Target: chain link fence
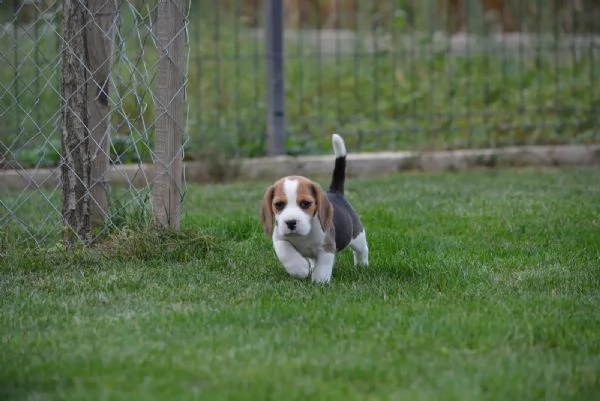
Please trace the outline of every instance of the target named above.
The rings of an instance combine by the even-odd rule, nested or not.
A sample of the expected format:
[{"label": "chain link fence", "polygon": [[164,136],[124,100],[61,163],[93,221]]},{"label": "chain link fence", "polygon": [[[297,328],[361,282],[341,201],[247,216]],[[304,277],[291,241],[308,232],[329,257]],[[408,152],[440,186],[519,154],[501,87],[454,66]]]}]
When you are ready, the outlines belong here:
[{"label": "chain link fence", "polygon": [[[176,226],[185,189],[180,172],[183,147],[187,142],[187,111],[184,98],[187,61],[187,12],[189,5],[185,2],[93,0],[68,2],[43,0],[17,0],[2,5],[0,37],[0,149],[0,232],[4,241],[45,244],[65,239],[93,240],[118,227],[150,222],[155,218],[167,225]],[[76,226],[84,223],[89,226],[83,231]]]},{"label": "chain link fence", "polygon": [[[599,140],[598,122],[599,90],[600,2],[596,0],[388,0],[371,2],[352,0],[283,1],[284,49],[285,153],[297,155],[329,153],[329,134],[335,131],[342,132],[353,151],[422,150],[493,147],[530,144],[585,143]],[[271,76],[266,76],[271,49],[267,48],[269,27],[262,1],[204,1],[194,5],[191,16],[191,53],[189,77],[192,91],[190,128],[193,135],[189,154],[190,158],[204,158],[203,150],[209,144],[219,144],[232,156],[261,156],[269,154],[267,116]]]},{"label": "chain link fence", "polygon": [[[96,175],[92,166],[90,178],[90,208],[101,209],[102,222],[92,232],[93,238],[121,226],[155,218],[176,221],[186,184],[177,172],[183,147],[186,161],[199,160],[217,165],[235,158],[284,153],[293,155],[330,154],[330,132],[342,132],[349,148],[358,151],[425,150],[600,142],[599,106],[600,48],[600,0],[386,0],[366,3],[358,0],[230,0],[192,1],[180,12],[184,28],[162,34],[185,40],[186,54],[174,61],[167,47],[176,44],[173,40],[162,41],[158,25],[163,14],[158,1],[104,2],[117,5],[113,31],[98,23],[104,14],[88,9],[88,22],[107,38],[113,34],[109,81],[94,75],[102,68],[88,69],[90,96],[97,102],[105,94],[108,111],[106,129],[101,129],[105,142],[93,140],[90,146],[106,157],[109,168]],[[0,191],[0,230],[4,238],[45,243],[60,240],[64,214],[61,143],[65,108],[62,88],[64,40],[62,0],[16,0],[0,4]],[[182,137],[157,136],[157,131],[175,132]],[[167,187],[157,204],[156,187]],[[86,127],[94,139],[98,124]],[[166,83],[181,73],[183,81]],[[165,85],[178,87],[165,95]],[[90,57],[101,43],[93,42]],[[185,103],[172,102],[185,94]]]}]

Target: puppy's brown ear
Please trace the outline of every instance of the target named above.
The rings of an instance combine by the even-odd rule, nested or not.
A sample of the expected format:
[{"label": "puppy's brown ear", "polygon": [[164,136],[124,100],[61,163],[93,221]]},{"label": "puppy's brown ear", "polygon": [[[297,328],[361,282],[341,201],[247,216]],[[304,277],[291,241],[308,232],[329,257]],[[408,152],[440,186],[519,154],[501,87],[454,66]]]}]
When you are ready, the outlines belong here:
[{"label": "puppy's brown ear", "polygon": [[314,191],[316,200],[316,204],[318,216],[319,221],[322,228],[325,231],[329,230],[333,225],[333,214],[334,210],[333,206],[327,197],[327,196],[318,184],[314,184]]},{"label": "puppy's brown ear", "polygon": [[263,202],[260,212],[260,221],[267,236],[271,236],[273,233],[273,226],[272,203],[274,195],[274,187],[272,186],[265,191]]}]

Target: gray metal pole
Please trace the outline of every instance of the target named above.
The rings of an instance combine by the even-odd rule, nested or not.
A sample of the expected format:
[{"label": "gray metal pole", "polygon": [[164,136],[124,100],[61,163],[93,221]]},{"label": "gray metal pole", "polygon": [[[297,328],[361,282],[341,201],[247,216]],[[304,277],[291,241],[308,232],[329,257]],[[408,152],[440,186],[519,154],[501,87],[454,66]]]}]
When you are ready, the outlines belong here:
[{"label": "gray metal pole", "polygon": [[272,156],[285,154],[285,106],[284,83],[285,78],[284,71],[283,24],[283,0],[265,0],[266,46],[266,62],[268,105],[267,127],[268,131],[268,154]]}]

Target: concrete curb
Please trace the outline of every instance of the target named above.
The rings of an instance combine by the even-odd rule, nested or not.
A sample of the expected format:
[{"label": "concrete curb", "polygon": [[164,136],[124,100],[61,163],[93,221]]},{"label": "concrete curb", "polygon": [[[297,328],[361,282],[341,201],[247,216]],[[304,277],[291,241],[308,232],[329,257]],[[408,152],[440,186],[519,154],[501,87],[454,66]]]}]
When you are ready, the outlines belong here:
[{"label": "concrete curb", "polygon": [[[482,168],[576,166],[585,166],[600,165],[600,144],[584,145],[536,146],[429,152],[389,152],[348,154],[348,175],[354,177],[366,177],[405,171],[461,171],[474,168]],[[333,155],[296,157],[288,156],[235,160],[224,162],[191,162],[185,163],[187,182],[209,182],[214,181],[272,179],[285,175],[296,174],[308,176],[329,176],[333,165]],[[19,170],[0,170],[0,192],[43,189],[52,189],[60,186],[60,169]],[[138,165],[113,166],[109,172],[109,180],[114,186],[125,187],[132,184],[137,187],[151,185],[153,175],[152,165],[142,164]]]}]

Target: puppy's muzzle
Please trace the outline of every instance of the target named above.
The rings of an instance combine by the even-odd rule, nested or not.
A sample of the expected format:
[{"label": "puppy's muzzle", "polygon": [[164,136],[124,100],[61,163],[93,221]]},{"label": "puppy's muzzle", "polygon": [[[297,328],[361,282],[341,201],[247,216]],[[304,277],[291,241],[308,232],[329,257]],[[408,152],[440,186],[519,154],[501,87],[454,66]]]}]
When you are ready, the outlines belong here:
[{"label": "puppy's muzzle", "polygon": [[294,231],[296,229],[297,221],[298,220],[292,219],[288,220],[285,220],[285,223],[287,227],[290,231]]}]

